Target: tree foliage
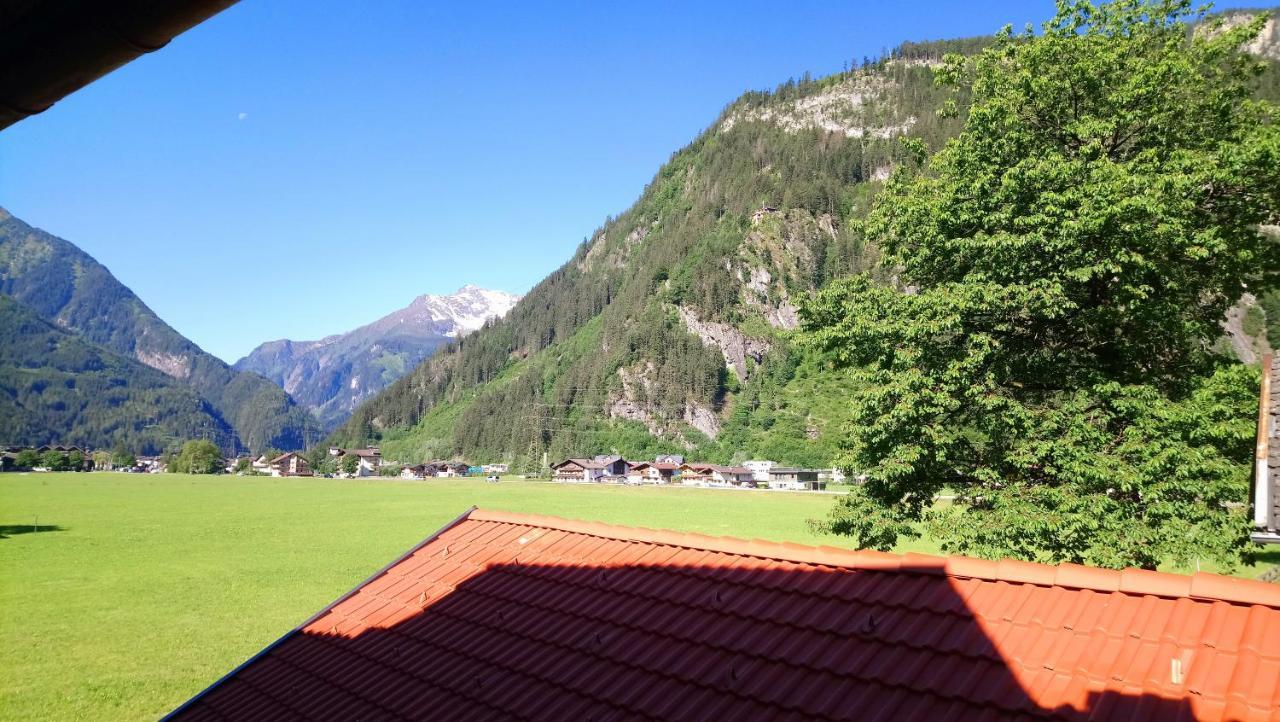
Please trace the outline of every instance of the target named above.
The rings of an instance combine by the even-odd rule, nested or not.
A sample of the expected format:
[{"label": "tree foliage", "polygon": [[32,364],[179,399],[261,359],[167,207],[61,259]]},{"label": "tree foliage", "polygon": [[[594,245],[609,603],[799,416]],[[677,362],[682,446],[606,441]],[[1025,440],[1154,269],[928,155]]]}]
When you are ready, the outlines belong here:
[{"label": "tree foliage", "polygon": [[[927,161],[899,170],[879,197],[865,227],[899,281],[895,288],[859,276],[831,285],[803,313],[809,344],[832,354],[838,365],[863,368],[843,464],[869,474],[869,483],[837,503],[824,527],[857,537],[860,546],[886,549],[924,520],[948,551],[1118,567],[1205,556],[1229,565],[1245,554],[1248,526],[1244,509],[1226,506],[1246,497],[1248,441],[1256,378],[1248,369],[1224,366],[1208,352],[1225,311],[1248,284],[1277,269],[1276,248],[1257,232],[1280,208],[1280,137],[1275,106],[1251,98],[1260,63],[1237,50],[1260,30],[1262,20],[1229,30],[1209,26],[1190,33],[1188,0],[1118,0],[1104,4],[1063,0],[1041,34],[1005,32],[972,62],[951,56],[943,79],[973,88],[963,132]],[[946,486],[959,491],[954,507],[934,512],[932,499]]]},{"label": "tree foliage", "polygon": [[113,466],[120,467],[134,467],[137,463],[136,456],[126,448],[118,445],[112,452],[111,457],[111,462]]},{"label": "tree foliage", "polygon": [[28,469],[41,465],[41,455],[35,449],[25,449],[17,453],[15,463],[18,468]]},{"label": "tree foliage", "polygon": [[40,455],[40,466],[52,471],[63,471],[69,468],[68,458],[66,453],[53,450],[49,450]]},{"label": "tree foliage", "polygon": [[180,452],[170,461],[168,470],[175,473],[204,474],[216,474],[222,471],[224,462],[222,454],[216,444],[206,440],[191,440],[184,443]]},{"label": "tree foliage", "polygon": [[355,474],[359,467],[360,458],[353,454],[346,454],[341,458],[340,467],[342,472],[349,475]]}]

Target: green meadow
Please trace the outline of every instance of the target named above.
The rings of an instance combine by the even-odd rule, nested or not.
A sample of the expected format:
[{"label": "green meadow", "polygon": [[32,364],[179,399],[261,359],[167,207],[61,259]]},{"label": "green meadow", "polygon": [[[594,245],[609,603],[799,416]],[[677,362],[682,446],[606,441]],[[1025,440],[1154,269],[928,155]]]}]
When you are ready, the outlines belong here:
[{"label": "green meadow", "polygon": [[[471,506],[705,533],[846,546],[847,540],[813,534],[804,520],[824,514],[834,498],[830,495],[650,487],[578,486],[523,482],[286,479],[112,474],[7,474],[0,477],[0,639],[5,671],[0,677],[0,719],[153,719],[161,716]],[[902,550],[935,551],[926,540]],[[1240,572],[1256,576],[1260,566]]]}]

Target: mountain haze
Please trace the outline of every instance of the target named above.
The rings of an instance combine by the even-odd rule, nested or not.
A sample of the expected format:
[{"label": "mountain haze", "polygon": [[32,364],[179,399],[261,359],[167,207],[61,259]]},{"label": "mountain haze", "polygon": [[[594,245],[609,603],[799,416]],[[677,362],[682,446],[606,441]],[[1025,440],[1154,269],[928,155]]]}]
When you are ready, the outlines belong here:
[{"label": "mountain haze", "polygon": [[466,285],[453,294],[443,296],[426,294],[416,298],[406,307],[350,332],[332,335],[317,341],[276,340],[262,344],[234,364],[235,370],[256,372],[279,385],[297,401],[313,411],[325,429],[332,429],[347,419],[356,406],[411,370],[440,346],[483,327],[488,320],[504,316],[520,298],[512,294]]},{"label": "mountain haze", "polygon": [[88,342],[158,370],[195,393],[234,433],[227,446],[257,450],[266,448],[297,449],[318,437],[318,426],[313,417],[279,388],[257,374],[238,372],[175,331],[96,260],[71,243],[25,223],[0,208],[0,293],[15,299],[58,328],[76,334]]}]

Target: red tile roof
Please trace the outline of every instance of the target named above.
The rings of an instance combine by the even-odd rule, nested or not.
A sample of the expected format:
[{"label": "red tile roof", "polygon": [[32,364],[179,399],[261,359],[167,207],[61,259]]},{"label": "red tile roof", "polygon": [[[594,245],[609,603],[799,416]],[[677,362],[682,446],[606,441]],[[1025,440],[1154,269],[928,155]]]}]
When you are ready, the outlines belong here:
[{"label": "red tile roof", "polygon": [[1078,566],[888,554],[702,536],[474,509],[443,529],[179,709],[171,717],[185,719],[296,717],[343,719],[520,717],[533,719],[668,718],[770,719],[788,717],[875,720],[935,719],[1280,720],[1280,586],[1207,574],[1183,576],[1138,570],[1112,571]]}]

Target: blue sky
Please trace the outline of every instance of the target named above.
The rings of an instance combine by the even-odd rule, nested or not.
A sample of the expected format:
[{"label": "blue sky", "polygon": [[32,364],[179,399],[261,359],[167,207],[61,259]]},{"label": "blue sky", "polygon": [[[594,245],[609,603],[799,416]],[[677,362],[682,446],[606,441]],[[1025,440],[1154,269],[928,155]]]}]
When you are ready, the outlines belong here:
[{"label": "blue sky", "polygon": [[104,263],[172,326],[216,355],[232,362],[264,340],[316,338],[367,323],[425,293],[448,293],[467,282],[522,293],[565,260],[606,216],[624,211],[671,153],[690,141],[745,89],[769,89],[791,76],[837,72],[853,57],[874,56],[901,41],[991,33],[1005,23],[1039,22],[1052,14],[1052,0],[871,2],[456,3],[245,0],[164,47],[0,134],[0,204],[26,221],[72,241]]}]

